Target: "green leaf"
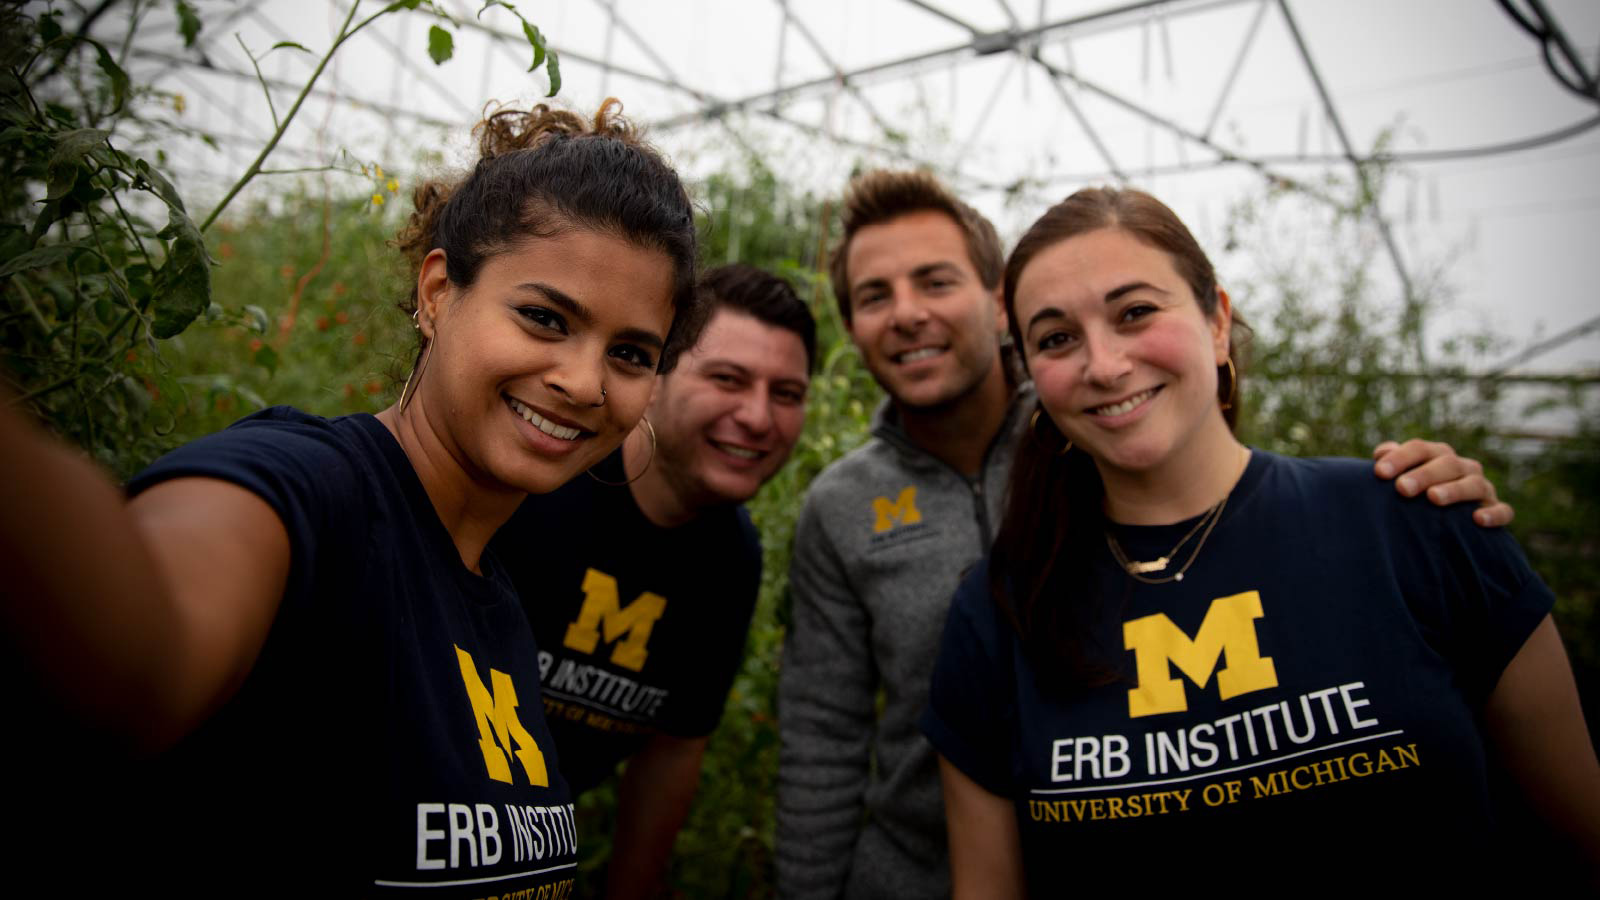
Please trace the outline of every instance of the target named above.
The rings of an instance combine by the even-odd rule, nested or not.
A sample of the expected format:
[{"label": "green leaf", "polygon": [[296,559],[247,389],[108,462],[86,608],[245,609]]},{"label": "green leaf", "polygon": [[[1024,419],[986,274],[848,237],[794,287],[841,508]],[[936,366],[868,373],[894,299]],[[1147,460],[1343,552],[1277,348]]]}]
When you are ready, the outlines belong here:
[{"label": "green leaf", "polygon": [[515,8],[513,4],[502,0],[485,0],[475,16],[480,20],[484,12],[493,7],[503,7],[514,12]]},{"label": "green leaf", "polygon": [[[281,48],[287,48],[296,49],[310,54],[312,51],[297,42],[284,40],[274,44],[267,52],[268,53]],[[264,59],[266,54],[262,54]]]},{"label": "green leaf", "polygon": [[254,362],[268,370],[269,375],[275,375],[279,362],[279,357],[276,351],[268,344],[263,344],[254,354]]},{"label": "green leaf", "polygon": [[136,418],[141,418],[149,412],[152,404],[152,398],[143,385],[126,374],[120,373],[115,377],[123,394],[128,411]]},{"label": "green leaf", "polygon": [[453,57],[453,38],[450,32],[436,25],[429,27],[428,38],[428,54],[436,65],[441,64]]},{"label": "green leaf", "polygon": [[404,9],[407,10],[416,10],[420,5],[423,0],[397,0],[382,10],[385,14]]},{"label": "green leaf", "polygon": [[188,48],[193,46],[198,35],[202,28],[202,24],[193,6],[185,0],[177,0],[176,8],[178,19],[179,31],[183,38],[185,47]]},{"label": "green leaf", "polygon": [[41,15],[38,20],[39,33],[44,42],[48,43],[55,40],[61,36],[63,31],[58,21],[59,12],[48,12]]},{"label": "green leaf", "polygon": [[38,247],[13,258],[0,266],[0,278],[4,278],[21,271],[51,265],[68,259],[87,246],[83,241],[72,241]]},{"label": "green leaf", "polygon": [[54,302],[57,321],[71,318],[81,304],[82,299],[76,291],[70,289],[63,283],[52,281],[45,284],[45,292],[50,295]]},{"label": "green leaf", "polygon": [[55,140],[55,146],[48,164],[51,168],[63,165],[76,165],[81,158],[95,148],[109,136],[109,132],[102,129],[85,128],[61,133]]},{"label": "green leaf", "polygon": [[110,81],[113,93],[114,106],[112,112],[119,111],[125,104],[130,87],[130,81],[128,76],[102,44],[85,38],[97,51],[97,64]]},{"label": "green leaf", "polygon": [[180,212],[186,212],[184,205],[174,186],[157,170],[142,159],[134,160],[134,168],[137,173],[143,176],[150,185],[150,189],[164,200],[170,209]]},{"label": "green leaf", "polygon": [[200,233],[186,215],[174,210],[169,225],[161,234],[171,236],[167,258],[156,273],[153,288],[153,315],[152,331],[156,338],[166,339],[180,333],[209,306],[211,297],[210,263]]},{"label": "green leaf", "polygon": [[109,326],[115,322],[118,315],[116,305],[108,295],[102,295],[95,299],[93,307],[96,318],[102,325]]},{"label": "green leaf", "polygon": [[31,245],[41,239],[52,225],[62,216],[61,204],[60,200],[47,200],[43,205],[29,232],[29,244]]},{"label": "green leaf", "polygon": [[546,96],[553,97],[559,92],[561,85],[561,78],[557,52],[550,50],[546,62],[546,69],[550,84],[550,88]]},{"label": "green leaf", "polygon": [[47,199],[56,200],[71,192],[78,178],[84,157],[105,141],[110,132],[101,129],[83,128],[62,133],[57,138],[46,168],[49,185]]},{"label": "green leaf", "polygon": [[531,72],[537,69],[544,61],[546,54],[546,47],[545,40],[538,28],[523,19],[522,24],[525,36],[533,50],[533,60],[528,71]]}]

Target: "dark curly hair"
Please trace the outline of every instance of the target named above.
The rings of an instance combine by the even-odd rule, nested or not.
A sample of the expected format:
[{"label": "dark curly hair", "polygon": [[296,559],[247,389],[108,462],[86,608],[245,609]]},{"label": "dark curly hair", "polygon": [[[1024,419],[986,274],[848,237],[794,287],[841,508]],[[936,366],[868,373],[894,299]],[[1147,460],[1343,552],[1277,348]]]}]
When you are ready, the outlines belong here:
[{"label": "dark curly hair", "polygon": [[414,313],[417,302],[415,283],[424,259],[435,248],[445,251],[447,276],[454,285],[471,287],[486,260],[526,240],[552,237],[571,229],[586,229],[612,235],[640,247],[665,253],[674,265],[673,320],[658,366],[668,371],[699,329],[704,314],[694,286],[698,240],[691,202],[675,171],[621,114],[621,102],[610,97],[589,121],[570,111],[540,104],[529,110],[501,109],[488,114],[473,130],[480,156],[472,171],[461,179],[425,181],[413,194],[415,210],[394,241],[410,265],[412,289],[404,308]]}]

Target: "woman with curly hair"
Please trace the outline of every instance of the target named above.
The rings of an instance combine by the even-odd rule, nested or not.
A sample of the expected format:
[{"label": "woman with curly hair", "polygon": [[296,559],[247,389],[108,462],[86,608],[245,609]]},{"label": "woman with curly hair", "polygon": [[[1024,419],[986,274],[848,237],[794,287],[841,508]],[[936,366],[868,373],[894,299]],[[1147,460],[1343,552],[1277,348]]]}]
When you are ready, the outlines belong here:
[{"label": "woman with curly hair", "polygon": [[377,414],[324,419],[285,407],[267,409],[165,456],[127,484],[127,500],[99,471],[6,413],[0,413],[6,469],[29,474],[0,515],[9,585],[4,624],[32,674],[98,745],[156,754],[125,774],[141,786],[114,810],[115,837],[101,846],[129,845],[118,878],[175,880],[183,890],[283,891],[308,881],[369,893],[483,896],[543,887],[564,896],[576,870],[572,806],[543,719],[535,643],[507,575],[485,544],[527,494],[551,491],[615,451],[644,413],[657,369],[681,350],[694,318],[696,237],[689,200],[676,174],[607,101],[592,121],[548,107],[493,113],[476,130],[481,157],[465,178],[418,189],[415,212],[398,243],[411,264],[418,355],[397,403]]}]

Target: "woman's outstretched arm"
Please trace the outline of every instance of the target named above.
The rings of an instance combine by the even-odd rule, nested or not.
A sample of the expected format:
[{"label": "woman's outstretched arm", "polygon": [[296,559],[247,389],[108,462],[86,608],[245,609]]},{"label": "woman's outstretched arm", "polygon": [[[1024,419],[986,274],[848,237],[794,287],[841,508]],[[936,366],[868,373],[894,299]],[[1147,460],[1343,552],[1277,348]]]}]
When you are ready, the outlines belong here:
[{"label": "woman's outstretched arm", "polygon": [[280,602],[288,572],[290,544],[282,522],[267,502],[242,488],[214,479],[182,478],[156,485],[129,503],[105,473],[79,453],[48,436],[16,411],[7,395],[0,402],[0,522],[0,624],[11,651],[22,658],[62,713],[141,752],[167,747],[206,718],[234,692],[255,661]]},{"label": "woman's outstretched arm", "polygon": [[1026,893],[1019,835],[1013,805],[1009,800],[991,793],[968,777],[941,755],[939,759],[941,782],[945,804],[952,879],[952,895],[955,900],[970,898],[1024,898]]}]

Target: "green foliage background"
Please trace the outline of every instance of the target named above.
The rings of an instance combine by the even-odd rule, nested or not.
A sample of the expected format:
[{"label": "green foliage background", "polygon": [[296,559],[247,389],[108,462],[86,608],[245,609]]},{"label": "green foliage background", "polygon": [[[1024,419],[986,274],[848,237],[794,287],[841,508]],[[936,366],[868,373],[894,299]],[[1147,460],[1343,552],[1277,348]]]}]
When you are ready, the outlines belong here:
[{"label": "green foliage background", "polygon": [[[15,269],[0,277],[0,368],[46,422],[124,477],[165,451],[267,404],[291,404],[324,416],[381,409],[393,400],[413,355],[413,332],[398,305],[406,293],[406,273],[387,241],[400,224],[405,189],[376,169],[284,184],[269,202],[235,210],[205,234],[204,249],[177,247],[186,234],[150,165],[82,131],[108,123],[129,90],[92,54],[79,63],[86,90],[71,103],[63,96],[0,135],[0,264]],[[1378,298],[1392,294],[1373,274],[1381,269],[1363,191],[1333,183],[1324,190],[1353,198],[1347,208],[1329,208],[1274,187],[1240,198],[1217,256],[1238,308],[1255,324],[1240,432],[1253,445],[1290,454],[1366,456],[1378,440],[1426,435],[1479,460],[1519,514],[1513,530],[1559,598],[1558,614],[1590,703],[1600,695],[1600,546],[1600,418],[1592,383],[1576,382],[1539,400],[1578,422],[1576,437],[1533,446],[1500,433],[1513,405],[1499,382],[1471,377],[1500,347],[1490,336],[1468,334],[1442,344],[1430,331],[1449,288],[1439,271],[1421,273],[1412,296],[1397,309]],[[847,339],[820,266],[830,202],[791,187],[757,159],[749,159],[694,185],[703,210],[707,265],[744,260],[784,274],[809,298],[819,324],[819,354],[805,431],[790,463],[749,506],[765,540],[765,573],[745,662],[712,742],[695,808],[678,842],[670,879],[675,893],[690,897],[771,896],[774,783],[777,759],[776,678],[787,615],[786,574],[793,520],[808,482],[828,463],[862,443],[881,395]],[[160,274],[174,258],[213,262],[210,293],[186,331],[156,328],[164,290],[186,290]],[[607,863],[615,784],[582,798],[581,867],[593,876]],[[11,264],[24,252],[65,243],[78,248],[25,271]],[[129,228],[115,226],[111,194],[149,194],[124,212]],[[53,182],[57,217],[39,226],[38,195]],[[1231,265],[1255,273],[1244,283],[1226,278]],[[26,46],[5,44],[7,66]]]}]

